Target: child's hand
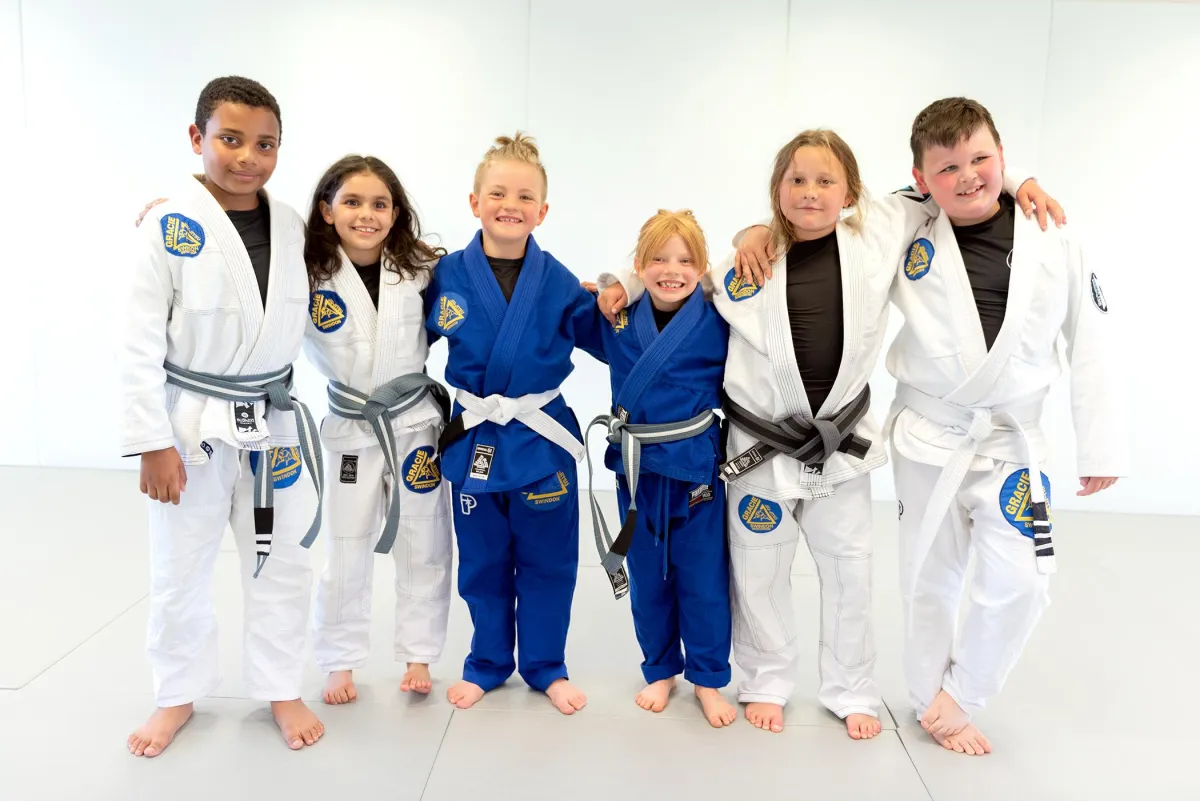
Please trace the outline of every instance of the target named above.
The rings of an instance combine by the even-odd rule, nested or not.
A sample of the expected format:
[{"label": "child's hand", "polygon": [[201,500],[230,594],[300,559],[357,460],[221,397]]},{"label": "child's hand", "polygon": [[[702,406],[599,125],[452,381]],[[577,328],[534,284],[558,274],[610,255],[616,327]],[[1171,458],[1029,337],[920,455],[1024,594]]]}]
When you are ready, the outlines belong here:
[{"label": "child's hand", "polygon": [[581,287],[587,291],[592,294],[596,294],[598,291],[598,286],[595,282],[585,281],[580,282]]},{"label": "child's hand", "polygon": [[185,469],[176,447],[143,453],[141,459],[140,491],[151,499],[166,503],[179,504],[181,493],[185,490],[187,478]]},{"label": "child's hand", "polygon": [[627,305],[627,294],[625,288],[619,282],[610,286],[601,293],[598,298],[598,303],[602,314],[612,325],[616,325],[616,315]]},{"label": "child's hand", "polygon": [[757,286],[764,286],[766,280],[772,278],[772,264],[775,258],[774,245],[768,227],[757,225],[749,229],[744,236],[735,255],[735,275],[740,278],[744,278],[748,272]]},{"label": "child's hand", "polygon": [[1119,480],[1115,477],[1081,477],[1080,482],[1082,489],[1076,494],[1079,496],[1088,496],[1107,489],[1115,484]]},{"label": "child's hand", "polygon": [[1054,218],[1057,227],[1062,227],[1066,222],[1065,212],[1058,203],[1041,188],[1034,179],[1029,179],[1019,187],[1016,198],[1027,219],[1031,219],[1031,212],[1035,206],[1039,225],[1044,232],[1047,228],[1047,212]]},{"label": "child's hand", "polygon": [[135,227],[140,227],[140,225],[151,208],[162,203],[166,202],[167,198],[159,198],[147,204],[143,209],[136,220]]}]

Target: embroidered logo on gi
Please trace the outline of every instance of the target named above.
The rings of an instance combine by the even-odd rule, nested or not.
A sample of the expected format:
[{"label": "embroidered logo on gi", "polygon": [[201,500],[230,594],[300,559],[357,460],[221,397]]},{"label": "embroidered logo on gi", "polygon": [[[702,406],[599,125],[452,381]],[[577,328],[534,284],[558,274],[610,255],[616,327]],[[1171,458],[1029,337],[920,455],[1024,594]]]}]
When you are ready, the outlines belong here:
[{"label": "embroidered logo on gi", "polygon": [[706,483],[693,489],[689,493],[689,508],[695,507],[701,503],[712,501],[714,497],[712,487]]},{"label": "embroidered logo on gi", "polygon": [[213,449],[210,444],[203,440],[200,444],[201,448],[210,460],[213,456]]},{"label": "embroidered logo on gi", "polygon": [[[274,486],[277,490],[287,488],[295,484],[301,474],[302,466],[300,451],[296,446],[287,448],[274,448],[270,450],[273,481]],[[252,450],[249,455],[252,474],[257,475],[258,468],[261,452]]]},{"label": "embroidered logo on gi", "polygon": [[460,497],[460,503],[461,511],[464,516],[470,516],[471,512],[477,505],[477,500],[471,495],[462,494]]},{"label": "embroidered logo on gi", "polygon": [[523,499],[528,506],[537,509],[558,505],[569,496],[570,486],[567,476],[564,472],[560,471],[553,476],[538,482],[535,490],[522,492]]},{"label": "embroidered logo on gi", "polygon": [[627,309],[623,309],[616,315],[616,320],[613,326],[614,333],[618,334],[627,328],[628,324],[628,313]]},{"label": "embroidered logo on gi", "polygon": [[438,298],[437,306],[434,311],[436,318],[435,326],[441,333],[445,335],[450,333],[465,321],[467,314],[467,303],[463,297],[454,293],[445,293]]},{"label": "embroidered logo on gi", "polygon": [[739,278],[736,274],[734,269],[730,269],[725,278],[725,287],[731,300],[735,302],[739,302],[753,297],[761,290],[760,286],[756,285],[748,272]]},{"label": "embroidered logo on gi", "polygon": [[744,526],[749,530],[756,533],[765,534],[774,531],[780,524],[782,517],[782,509],[778,503],[751,495],[744,497],[739,506],[739,515]]},{"label": "embroidered logo on gi", "polygon": [[472,461],[469,474],[469,478],[485,481],[488,479],[493,460],[495,456],[495,448],[492,446],[477,444],[472,457]]},{"label": "embroidered logo on gi", "polygon": [[310,312],[312,321],[317,330],[323,333],[331,333],[341,328],[346,321],[346,305],[343,299],[336,293],[330,290],[317,290],[311,294]]},{"label": "embroidered logo on gi", "polygon": [[907,278],[914,281],[923,277],[930,269],[935,250],[931,242],[924,238],[919,238],[911,244],[905,263],[904,272]]},{"label": "embroidered logo on gi", "polygon": [[176,256],[193,258],[200,253],[205,243],[205,233],[199,223],[185,216],[177,214],[168,214],[162,218],[160,222],[165,249]]},{"label": "embroidered logo on gi", "polygon": [[406,486],[414,492],[424,494],[432,491],[437,488],[441,480],[441,473],[432,449],[421,447],[411,452],[404,461],[403,468],[403,479]]},{"label": "embroidered logo on gi", "polygon": [[1103,313],[1108,313],[1108,308],[1107,303],[1099,282],[1097,275],[1093,272],[1090,277],[1090,283],[1092,298],[1095,306]]},{"label": "embroidered logo on gi", "polygon": [[353,484],[357,482],[358,456],[349,454],[343,454],[340,471],[340,483]]},{"label": "embroidered logo on gi", "polygon": [[[1011,474],[1003,484],[999,497],[1000,508],[1006,520],[1019,532],[1027,537],[1034,538],[1034,522],[1030,476],[1028,470],[1022,469]],[[1052,524],[1050,483],[1047,476],[1042,472],[1042,479],[1046,497],[1047,513]]]}]

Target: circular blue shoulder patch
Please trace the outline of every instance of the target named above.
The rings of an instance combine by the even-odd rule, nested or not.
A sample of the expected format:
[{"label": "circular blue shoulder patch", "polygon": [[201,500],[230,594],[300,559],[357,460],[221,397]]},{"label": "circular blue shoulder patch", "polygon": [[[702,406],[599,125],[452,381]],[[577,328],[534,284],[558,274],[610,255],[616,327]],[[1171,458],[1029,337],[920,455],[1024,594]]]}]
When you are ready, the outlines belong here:
[{"label": "circular blue shoulder patch", "polygon": [[781,505],[775,502],[752,495],[743,498],[738,507],[739,516],[742,523],[745,528],[755,533],[764,534],[774,531],[781,523],[783,514]]},{"label": "circular blue shoulder patch", "polygon": [[560,471],[555,474],[535,482],[532,486],[521,490],[521,496],[526,505],[534,509],[547,509],[556,508],[571,500],[572,496],[570,480],[564,472]]},{"label": "circular blue shoulder patch", "polygon": [[312,322],[316,329],[323,333],[331,333],[341,328],[347,320],[347,308],[345,302],[337,293],[327,289],[313,291],[310,297],[310,314]]},{"label": "circular blue shoulder patch", "polygon": [[418,447],[409,454],[405,459],[402,466],[402,479],[404,484],[410,491],[421,494],[429,493],[434,490],[440,485],[441,479],[440,466],[431,447]]},{"label": "circular blue shoulder patch", "polygon": [[468,308],[465,299],[460,295],[448,291],[439,296],[432,313],[432,319],[435,327],[442,335],[449,335],[459,327],[467,318]]},{"label": "circular blue shoulder patch", "polygon": [[[276,489],[283,489],[294,485],[300,476],[302,469],[301,455],[298,446],[287,448],[274,448],[266,452],[271,455],[273,484]],[[249,457],[252,474],[257,475],[261,452],[257,451],[251,451]]]},{"label": "circular blue shoulder patch", "polygon": [[754,283],[753,279],[748,273],[740,278],[736,274],[735,270],[731,268],[725,276],[724,285],[730,299],[736,303],[753,297],[763,288]]},{"label": "circular blue shoulder patch", "polygon": [[[1034,538],[1033,514],[1030,477],[1027,468],[1013,472],[1005,481],[999,495],[999,505],[1004,518],[1019,532],[1027,537]],[[1048,515],[1051,508],[1051,491],[1049,478],[1042,472],[1042,479],[1046,497]]]},{"label": "circular blue shoulder patch", "polygon": [[931,242],[925,238],[919,238],[911,244],[904,266],[905,277],[914,281],[923,277],[930,269],[935,250]]},{"label": "circular blue shoulder patch", "polygon": [[202,251],[206,238],[202,226],[197,222],[183,215],[175,213],[169,213],[161,218],[160,224],[162,232],[164,247],[171,254],[183,257],[194,257]]}]

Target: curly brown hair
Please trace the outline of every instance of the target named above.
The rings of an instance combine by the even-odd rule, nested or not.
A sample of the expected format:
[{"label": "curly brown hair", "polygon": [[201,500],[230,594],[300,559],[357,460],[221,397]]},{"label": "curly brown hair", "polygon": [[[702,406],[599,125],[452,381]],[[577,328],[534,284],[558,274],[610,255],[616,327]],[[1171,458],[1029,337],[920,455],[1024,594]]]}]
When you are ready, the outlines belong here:
[{"label": "curly brown hair", "polygon": [[383,245],[384,268],[397,274],[401,280],[415,278],[423,272],[432,270],[434,261],[446,254],[445,249],[432,247],[424,241],[418,218],[398,177],[382,160],[371,156],[347,155],[328,168],[316,186],[312,199],[307,227],[304,255],[311,290],[329,279],[342,266],[338,251],[341,242],[334,226],[325,221],[321,207],[322,202],[331,207],[338,190],[350,176],[369,173],[379,178],[388,188],[397,217]]}]

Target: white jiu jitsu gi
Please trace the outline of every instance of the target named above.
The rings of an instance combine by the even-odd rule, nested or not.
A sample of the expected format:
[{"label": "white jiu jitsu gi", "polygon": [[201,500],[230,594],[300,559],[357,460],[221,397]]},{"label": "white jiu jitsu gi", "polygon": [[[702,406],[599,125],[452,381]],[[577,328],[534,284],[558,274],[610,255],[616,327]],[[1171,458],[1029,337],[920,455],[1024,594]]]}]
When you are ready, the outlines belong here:
[{"label": "white jiu jitsu gi", "polygon": [[[1048,525],[1038,526],[1040,502],[1050,500],[1049,480],[1040,472],[1048,453],[1040,419],[1044,397],[1061,372],[1057,338],[1065,337],[1080,476],[1122,476],[1126,469],[1124,433],[1107,352],[1112,323],[1098,278],[1085,265],[1078,245],[1066,230],[1041,231],[1035,222],[1016,215],[1005,318],[989,352],[968,278],[949,218],[943,214],[921,226],[899,271],[892,295],[906,322],[887,354],[887,367],[899,384],[887,428],[892,431],[896,485],[900,502],[901,580],[907,624],[905,663],[911,700],[919,717],[943,687],[968,714],[981,709],[999,691],[1048,602],[1048,577],[1055,559]],[[969,611],[956,649],[957,614],[972,546],[978,558]]]},{"label": "white jiu jitsu gi", "polygon": [[[385,510],[395,497],[399,503],[399,529],[391,550],[396,566],[394,657],[401,662],[436,663],[444,643],[449,609],[452,553],[449,490],[442,478],[436,445],[442,426],[442,412],[433,398],[428,395],[390,421],[400,482],[390,472],[381,443],[368,422],[329,414],[322,423],[321,438],[327,452],[324,532],[329,556],[318,585],[314,647],[318,665],[325,672],[363,668],[369,651],[374,559],[372,555],[384,527]],[[407,279],[381,266],[377,310],[356,268],[339,248],[342,266],[312,293],[305,352],[324,376],[368,396],[400,376],[423,373],[428,352],[422,294],[429,281],[428,272]]]},{"label": "white jiu jitsu gi", "polygon": [[[213,571],[226,523],[232,527],[241,558],[245,605],[244,667],[248,693],[261,701],[299,698],[311,584],[309,553],[300,545],[316,511],[316,499],[301,460],[297,428],[292,412],[255,402],[256,434],[245,434],[234,424],[233,403],[167,384],[164,362],[195,372],[226,376],[265,374],[289,367],[299,353],[307,318],[308,292],[303,256],[303,222],[293,209],[269,197],[271,248],[269,289],[265,308],[249,255],[228,215],[202,185],[189,176],[167,201],[151,210],[139,228],[131,267],[132,283],[119,357],[122,399],[121,454],[129,456],[175,446],[186,466],[187,481],[179,506],[150,500],[151,580],[148,643],[157,706],[185,705],[213,691],[218,686],[217,635],[212,593]],[[275,489],[273,545],[257,579],[253,473],[270,466]]]}]

